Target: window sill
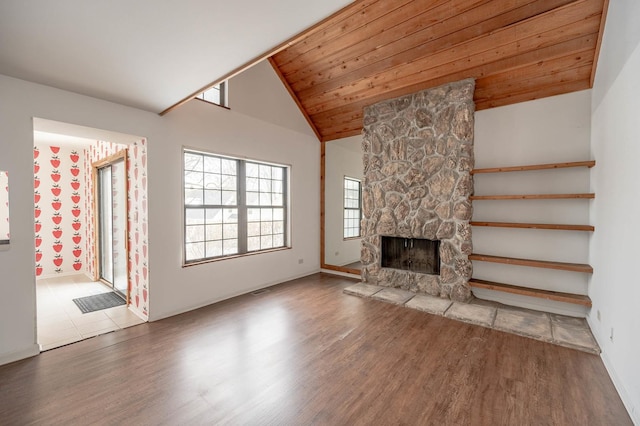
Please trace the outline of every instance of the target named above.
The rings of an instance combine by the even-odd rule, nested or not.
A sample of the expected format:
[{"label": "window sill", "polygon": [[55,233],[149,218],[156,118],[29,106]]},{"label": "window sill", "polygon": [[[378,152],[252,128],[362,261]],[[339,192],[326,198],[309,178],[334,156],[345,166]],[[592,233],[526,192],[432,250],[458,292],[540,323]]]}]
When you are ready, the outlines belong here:
[{"label": "window sill", "polygon": [[207,259],[199,261],[188,263],[183,263],[182,267],[185,268],[193,266],[222,261],[247,257],[257,255],[270,253],[293,249],[290,247],[280,247],[278,248],[258,251],[240,254],[234,255],[225,256],[211,259]]},{"label": "window sill", "polygon": [[218,104],[213,102],[207,101],[203,99],[197,98],[192,98],[194,99],[204,103],[212,105],[228,110],[230,110],[230,107],[223,105]]},{"label": "window sill", "polygon": [[360,236],[355,236],[357,237],[353,237],[343,238],[343,241],[358,240],[360,240],[364,237]]}]

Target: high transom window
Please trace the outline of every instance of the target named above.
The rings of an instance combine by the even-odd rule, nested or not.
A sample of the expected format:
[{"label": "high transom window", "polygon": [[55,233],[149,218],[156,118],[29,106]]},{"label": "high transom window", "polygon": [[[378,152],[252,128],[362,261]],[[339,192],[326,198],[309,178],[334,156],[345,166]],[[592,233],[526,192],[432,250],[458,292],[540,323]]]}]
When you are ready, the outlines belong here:
[{"label": "high transom window", "polygon": [[287,196],[289,168],[287,166],[216,155],[184,149],[184,263],[188,264],[214,259],[286,247],[288,246],[288,203]]}]

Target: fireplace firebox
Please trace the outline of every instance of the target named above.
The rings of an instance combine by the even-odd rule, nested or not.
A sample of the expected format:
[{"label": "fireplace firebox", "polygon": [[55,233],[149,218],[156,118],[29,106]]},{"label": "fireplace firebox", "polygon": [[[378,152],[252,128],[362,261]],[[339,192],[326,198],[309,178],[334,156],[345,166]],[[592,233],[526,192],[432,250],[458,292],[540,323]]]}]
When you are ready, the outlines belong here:
[{"label": "fireplace firebox", "polygon": [[413,272],[435,275],[440,275],[440,241],[427,239],[415,238],[408,238],[381,236],[381,267],[412,271]]}]

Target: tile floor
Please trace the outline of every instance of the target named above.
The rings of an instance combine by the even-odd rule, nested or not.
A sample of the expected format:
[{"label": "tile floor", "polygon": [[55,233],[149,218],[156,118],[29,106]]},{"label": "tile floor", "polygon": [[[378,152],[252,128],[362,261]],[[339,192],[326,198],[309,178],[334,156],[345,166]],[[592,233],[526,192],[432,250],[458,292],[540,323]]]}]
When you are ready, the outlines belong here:
[{"label": "tile floor", "polygon": [[107,286],[99,282],[94,282],[84,275],[77,275],[38,280],[36,285],[37,295],[37,307],[38,341],[43,351],[73,343],[87,338],[143,323],[144,321],[123,305],[116,307],[84,314],[80,310],[71,299],[107,292],[111,290]]},{"label": "tile floor", "polygon": [[460,321],[466,322],[543,341],[592,353],[599,354],[600,350],[587,324],[585,319],[570,317],[508,306],[497,303],[477,299],[473,299],[470,303],[460,303],[431,296],[412,293],[404,290],[360,283],[345,288],[344,293],[395,304]]}]

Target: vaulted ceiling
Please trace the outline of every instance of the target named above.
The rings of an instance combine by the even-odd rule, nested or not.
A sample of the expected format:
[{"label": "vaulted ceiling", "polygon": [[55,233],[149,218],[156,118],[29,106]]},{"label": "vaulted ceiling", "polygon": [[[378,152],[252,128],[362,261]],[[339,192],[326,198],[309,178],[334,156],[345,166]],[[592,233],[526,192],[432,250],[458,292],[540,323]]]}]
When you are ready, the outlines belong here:
[{"label": "vaulted ceiling", "polygon": [[308,32],[288,47],[272,56],[270,61],[320,139],[325,141],[355,135],[361,132],[363,107],[379,101],[404,95],[449,82],[471,77],[476,79],[475,102],[478,110],[586,89],[592,86],[608,0],[358,0]]}]

